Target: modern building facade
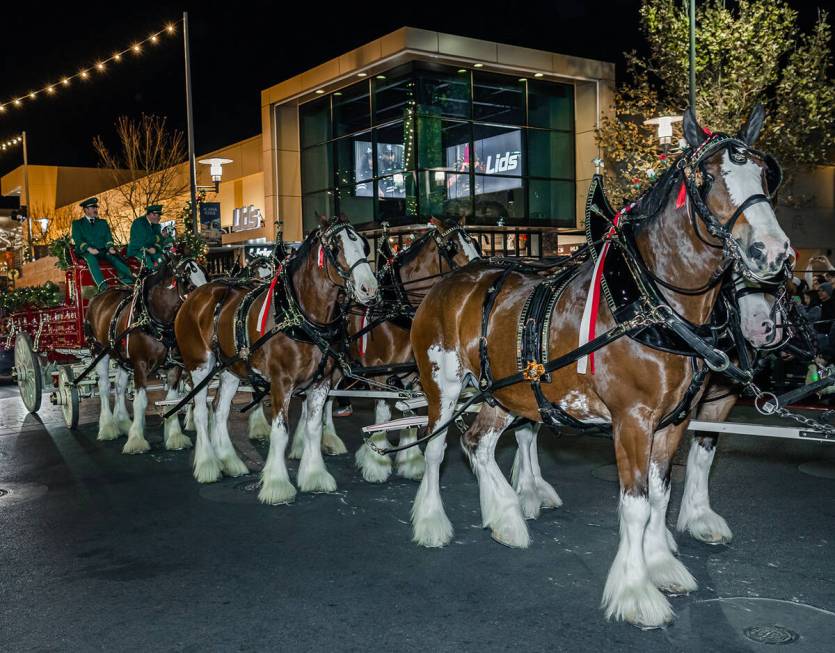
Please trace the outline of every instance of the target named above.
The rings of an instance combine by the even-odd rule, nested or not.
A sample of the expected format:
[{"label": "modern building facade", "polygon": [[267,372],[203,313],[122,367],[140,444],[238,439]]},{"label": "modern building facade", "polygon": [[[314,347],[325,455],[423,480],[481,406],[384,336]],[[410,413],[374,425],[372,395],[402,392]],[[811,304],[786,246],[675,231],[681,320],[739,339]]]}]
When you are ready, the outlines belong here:
[{"label": "modern building facade", "polygon": [[431,217],[454,217],[470,225],[535,227],[552,230],[576,230],[581,221],[584,194],[593,173],[592,160],[597,154],[593,131],[611,103],[614,81],[614,64],[405,27],[262,92],[265,200],[267,223],[280,218],[288,238],[297,239],[316,224],[319,216],[344,215],[356,225],[385,222],[394,225],[424,222]]}]

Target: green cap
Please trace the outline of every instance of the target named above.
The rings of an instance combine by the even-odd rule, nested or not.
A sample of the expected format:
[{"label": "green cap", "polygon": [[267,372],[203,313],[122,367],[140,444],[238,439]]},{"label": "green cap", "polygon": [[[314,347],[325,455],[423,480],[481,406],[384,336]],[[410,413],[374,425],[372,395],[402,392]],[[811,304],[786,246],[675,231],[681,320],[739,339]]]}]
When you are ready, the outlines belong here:
[{"label": "green cap", "polygon": [[92,197],[81,202],[80,205],[81,208],[96,207],[98,206],[99,202],[98,198]]},{"label": "green cap", "polygon": [[163,206],[158,204],[154,204],[156,205],[150,205],[146,207],[146,214],[154,212],[155,213],[162,214],[163,212]]}]

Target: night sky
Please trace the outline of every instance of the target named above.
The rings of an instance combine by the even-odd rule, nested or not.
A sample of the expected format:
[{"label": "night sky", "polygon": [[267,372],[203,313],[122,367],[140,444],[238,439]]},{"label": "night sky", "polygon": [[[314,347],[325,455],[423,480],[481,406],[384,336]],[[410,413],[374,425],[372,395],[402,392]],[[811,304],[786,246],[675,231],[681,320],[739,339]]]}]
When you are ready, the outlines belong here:
[{"label": "night sky", "polygon": [[[175,21],[186,8],[190,14],[197,153],[205,152],[260,133],[260,94],[261,90],[405,25],[616,62],[622,72],[622,52],[638,45],[638,0],[523,2],[437,2],[340,3],[338,7],[320,2],[248,2],[234,1],[179,4],[74,2],[63,5],[72,8],[59,13],[45,9],[45,2],[16,3],[6,12],[0,45],[3,64],[0,79],[0,98],[4,102],[72,73]],[[164,37],[160,45],[147,47],[140,57],[128,56],[103,74],[95,72],[87,82],[77,80],[70,89],[0,113],[0,141],[24,129],[29,133],[29,161],[36,164],[97,165],[91,139],[98,134],[113,143],[115,119],[121,115],[137,116],[143,112],[167,116],[172,127],[185,128],[184,74],[180,25],[175,37]],[[21,164],[20,150],[0,151],[0,175]],[[793,1],[805,25],[814,20],[816,2]],[[291,19],[280,6],[292,4],[296,15]]]}]

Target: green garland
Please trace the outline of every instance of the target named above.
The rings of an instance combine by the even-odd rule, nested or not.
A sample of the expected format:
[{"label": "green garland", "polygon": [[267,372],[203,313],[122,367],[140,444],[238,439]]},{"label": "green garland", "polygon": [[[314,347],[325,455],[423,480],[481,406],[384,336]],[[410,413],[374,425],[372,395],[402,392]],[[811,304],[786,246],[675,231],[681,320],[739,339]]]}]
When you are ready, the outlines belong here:
[{"label": "green garland", "polygon": [[68,234],[56,239],[49,244],[49,253],[58,259],[57,267],[62,270],[67,270],[70,265],[70,257],[71,239],[69,234]]},{"label": "green garland", "polygon": [[176,249],[184,256],[191,257],[201,262],[205,262],[206,256],[208,252],[208,247],[205,241],[197,234],[191,231],[188,231],[178,236],[175,242]]},{"label": "green garland", "polygon": [[59,306],[64,302],[64,296],[60,289],[55,283],[50,281],[42,285],[19,288],[6,293],[0,294],[0,310],[8,312],[15,312],[27,307],[38,308],[49,308]]}]

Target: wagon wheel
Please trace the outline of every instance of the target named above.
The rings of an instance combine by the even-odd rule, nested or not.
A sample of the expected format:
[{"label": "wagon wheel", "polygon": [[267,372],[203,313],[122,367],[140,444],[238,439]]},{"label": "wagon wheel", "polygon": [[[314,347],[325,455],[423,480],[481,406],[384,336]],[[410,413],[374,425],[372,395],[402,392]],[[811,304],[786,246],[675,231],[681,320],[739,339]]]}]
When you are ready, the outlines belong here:
[{"label": "wagon wheel", "polygon": [[58,392],[61,408],[66,424],[69,429],[73,430],[78,426],[79,416],[79,398],[78,389],[74,382],[74,375],[71,366],[67,365],[60,367],[58,371]]},{"label": "wagon wheel", "polygon": [[20,333],[15,340],[14,355],[16,377],[22,399],[27,410],[31,413],[37,412],[41,406],[42,388],[42,379],[40,362],[29,335],[25,333]]}]

